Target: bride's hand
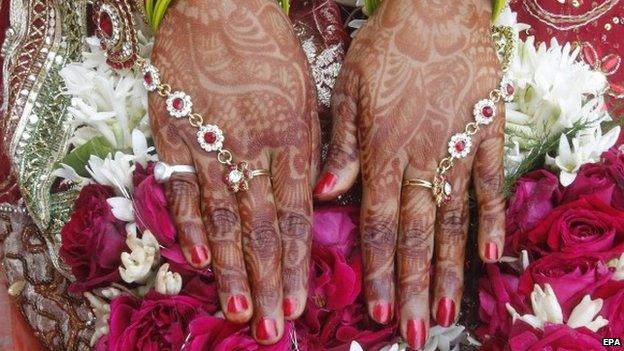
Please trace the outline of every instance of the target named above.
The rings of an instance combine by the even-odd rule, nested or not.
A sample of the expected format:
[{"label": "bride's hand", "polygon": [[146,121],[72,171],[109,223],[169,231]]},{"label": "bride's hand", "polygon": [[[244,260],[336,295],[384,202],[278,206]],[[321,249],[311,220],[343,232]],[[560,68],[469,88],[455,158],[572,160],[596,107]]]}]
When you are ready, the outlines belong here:
[{"label": "bride's hand", "polygon": [[[385,0],[375,15],[361,28],[351,46],[334,91],[332,106],[334,121],[330,154],[315,190],[315,196],[321,200],[334,198],[351,187],[361,168],[363,184],[363,192],[360,227],[365,274],[365,294],[371,316],[380,323],[388,323],[399,307],[401,333],[413,348],[421,348],[425,342],[431,313],[438,324],[448,326],[456,320],[460,307],[463,285],[464,253],[468,227],[468,190],[472,179],[476,191],[479,214],[479,249],[482,259],[487,262],[497,261],[503,247],[504,224],[503,167],[502,163],[504,110],[501,102],[494,123],[482,127],[472,139],[471,153],[456,162],[449,175],[453,188],[452,201],[437,209],[431,189],[417,186],[402,186],[403,181],[417,178],[432,180],[439,161],[448,155],[448,142],[452,135],[463,131],[468,123],[474,120],[472,110],[477,101],[488,98],[490,90],[498,87],[501,76],[500,66],[491,40],[490,23],[490,0],[440,1]],[[434,278],[430,284],[431,256],[435,256]]]},{"label": "bride's hand", "polygon": [[247,160],[250,169],[269,169],[272,177],[258,176],[249,181],[249,191],[230,192],[223,179],[225,167],[217,161],[217,152],[207,152],[198,144],[197,129],[191,125],[188,118],[172,118],[167,111],[166,99],[155,93],[150,94],[149,105],[151,123],[157,150],[162,161],[177,165],[194,165],[198,173],[175,173],[166,184],[167,196],[184,254],[193,267],[204,267],[211,262],[217,279],[220,302],[226,318],[237,323],[251,321],[252,335],[262,344],[273,344],[283,335],[284,319],[294,319],[302,313],[306,303],[311,233],[312,191],[318,160],[318,124],[314,91],[305,57],[288,19],[273,0],[234,0],[222,1],[187,0],[174,2],[157,34],[152,58],[161,75],[161,80],[192,97],[193,111],[203,115],[204,124],[217,125],[225,133],[224,145],[238,161]]}]

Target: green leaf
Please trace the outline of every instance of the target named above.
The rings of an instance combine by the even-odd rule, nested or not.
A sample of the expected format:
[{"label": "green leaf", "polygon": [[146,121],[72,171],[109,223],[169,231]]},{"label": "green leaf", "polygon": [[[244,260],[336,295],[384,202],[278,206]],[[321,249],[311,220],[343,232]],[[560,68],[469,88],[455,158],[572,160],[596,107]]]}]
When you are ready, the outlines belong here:
[{"label": "green leaf", "polygon": [[366,13],[370,16],[373,14],[378,7],[381,1],[382,0],[365,0],[364,2],[364,6]]},{"label": "green leaf", "polygon": [[492,5],[493,10],[492,11],[492,22],[495,22],[502,11],[507,5],[507,1],[505,0],[492,0],[493,4]]},{"label": "green leaf", "polygon": [[290,2],[289,0],[277,0],[278,3],[283,10],[287,15],[289,14]]},{"label": "green leaf", "polygon": [[72,167],[80,176],[86,177],[90,176],[85,167],[91,155],[97,156],[104,159],[109,153],[113,153],[114,149],[105,138],[100,136],[101,137],[94,137],[84,144],[74,149],[59,162]]},{"label": "green leaf", "polygon": [[157,0],[156,3],[152,17],[151,21],[153,31],[156,32],[156,31],[159,27],[165,15],[171,1],[172,0]]}]

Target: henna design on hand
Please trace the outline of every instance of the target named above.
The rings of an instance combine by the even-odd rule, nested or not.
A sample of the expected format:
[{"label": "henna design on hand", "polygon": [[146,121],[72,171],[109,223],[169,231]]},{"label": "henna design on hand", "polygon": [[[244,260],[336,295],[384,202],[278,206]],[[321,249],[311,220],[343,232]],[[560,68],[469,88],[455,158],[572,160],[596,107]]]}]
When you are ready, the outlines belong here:
[{"label": "henna design on hand", "polygon": [[[253,169],[270,169],[274,180],[273,187],[266,175],[250,180],[250,191],[245,194],[232,195],[221,180],[223,168],[215,159],[215,155],[204,152],[196,142],[196,131],[186,120],[169,118],[161,97],[155,94],[150,95],[150,117],[158,154],[164,161],[175,164],[193,164],[199,173],[184,190],[175,180],[167,184],[170,207],[177,224],[184,220],[194,225],[184,232],[178,224],[183,252],[191,261],[197,246],[209,247],[218,284],[220,299],[226,318],[240,323],[252,319],[252,333],[261,344],[271,344],[280,339],[283,332],[282,295],[287,294],[296,301],[298,308],[291,317],[299,316],[305,305],[307,292],[307,279],[299,278],[309,270],[312,204],[312,184],[319,158],[319,133],[314,86],[304,54],[286,16],[273,0],[242,0],[220,1],[186,0],[172,3],[157,35],[152,58],[164,81],[192,96],[194,110],[202,115],[207,123],[216,124],[226,133],[225,145],[237,159],[247,160]],[[209,260],[199,255],[202,267]],[[190,199],[188,189],[195,189]],[[286,279],[282,293],[282,276]]]},{"label": "henna design on hand", "polygon": [[[428,270],[435,251],[436,267],[432,312],[440,324],[451,324],[457,316],[463,283],[463,265],[468,220],[467,195],[470,178],[474,175],[480,218],[480,248],[483,258],[486,247],[502,247],[504,228],[504,199],[499,191],[502,177],[502,143],[504,116],[498,115],[495,121],[473,137],[473,150],[468,157],[457,162],[450,175],[455,200],[438,210],[428,189],[399,186],[404,179],[432,179],[438,161],[446,155],[447,141],[473,119],[472,112],[474,103],[482,99],[500,83],[501,71],[491,38],[490,27],[491,3],[486,0],[451,1],[436,0],[430,1],[393,0],[383,2],[377,11],[359,31],[350,48],[335,88],[332,104],[334,120],[330,153],[322,175],[334,174],[333,186],[328,186],[323,175],[315,193],[319,200],[330,199],[349,189],[361,168],[363,180],[362,240],[367,296],[370,314],[375,318],[375,301],[391,295],[395,279],[398,285],[401,314],[401,332],[413,348],[421,348],[424,338],[422,325],[428,326],[429,278]],[[398,229],[398,242],[389,248],[384,238],[395,238]],[[395,245],[398,277],[394,276]],[[387,284],[386,293],[377,287]],[[486,260],[497,261],[497,255]]]}]

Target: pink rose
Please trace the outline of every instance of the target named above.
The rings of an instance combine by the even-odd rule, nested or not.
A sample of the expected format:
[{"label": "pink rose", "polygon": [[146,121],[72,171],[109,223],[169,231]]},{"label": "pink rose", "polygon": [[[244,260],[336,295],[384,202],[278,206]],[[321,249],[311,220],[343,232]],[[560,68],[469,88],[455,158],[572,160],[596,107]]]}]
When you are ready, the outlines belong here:
[{"label": "pink rose", "polygon": [[597,334],[586,328],[582,328],[572,329],[566,325],[558,324],[546,324],[543,331],[532,327],[519,320],[514,325],[511,336],[509,340],[509,346],[512,351],[535,351],[539,350],[560,351],[607,351],[602,345],[601,339]]},{"label": "pink rose", "polygon": [[588,163],[581,167],[574,181],[568,187],[564,188],[562,197],[562,203],[568,203],[576,200],[585,195],[592,195],[598,198],[606,204],[611,204],[614,199],[614,192],[617,187],[614,181],[610,175],[605,165],[601,163]]},{"label": "pink rose", "polygon": [[141,230],[149,229],[154,235],[160,244],[166,247],[170,246],[175,242],[176,236],[176,230],[172,219],[167,207],[167,201],[162,185],[156,182],[153,175],[147,177],[135,188],[133,196],[133,203],[135,214],[137,224]]},{"label": "pink rose", "polygon": [[200,316],[191,321],[189,328],[190,334],[184,349],[186,351],[203,351],[207,350],[216,351],[291,351],[291,341],[290,337],[292,330],[291,323],[285,323],[284,335],[280,341],[273,345],[267,346],[259,345],[250,335],[249,327],[245,324],[237,324],[229,322],[221,318],[210,316]]},{"label": "pink rose", "polygon": [[573,254],[592,253],[600,254],[606,259],[610,259],[613,255],[619,256],[620,252],[624,251],[624,212],[618,211],[605,204],[599,199],[593,196],[585,196],[578,200],[556,208],[532,230],[525,234],[533,245],[537,246],[538,250],[546,252],[564,252]]},{"label": "pink rose", "polygon": [[530,264],[521,276],[518,291],[522,294],[527,296],[533,291],[535,283],[542,287],[547,283],[551,285],[560,304],[566,319],[572,308],[578,304],[584,295],[588,294],[592,295],[595,289],[605,283],[612,275],[611,271],[600,257],[587,255],[585,256],[579,256],[557,253],[553,253],[535,261]]},{"label": "pink rose", "polygon": [[191,297],[201,302],[205,311],[211,314],[216,313],[219,309],[219,302],[216,282],[214,278],[195,274],[191,276],[185,276],[183,279],[184,284],[179,294]]},{"label": "pink rose", "polygon": [[135,165],[135,169],[133,173],[133,183],[134,187],[136,187],[146,178],[151,175],[153,175],[154,171],[155,163],[153,162],[148,162],[145,168],[141,164],[137,163]]},{"label": "pink rose", "polygon": [[355,245],[357,232],[357,222],[359,218],[359,209],[355,207],[328,207],[326,208],[315,209],[313,221],[313,241],[318,244],[323,246],[336,248],[343,256],[348,256]]},{"label": "pink rose", "polygon": [[544,170],[538,170],[525,175],[516,182],[515,191],[509,201],[506,216],[507,220],[506,225],[506,231],[508,234],[508,241],[513,243],[513,248],[517,251],[521,243],[520,238],[516,234],[527,231],[532,228],[543,218],[548,215],[559,202],[560,194],[558,179],[554,174]]},{"label": "pink rose", "polygon": [[61,230],[61,246],[58,254],[70,268],[76,279],[71,285],[69,291],[76,293],[85,292],[97,287],[105,286],[120,280],[118,268],[121,262],[120,254],[127,249],[125,242],[126,234],[123,222],[118,221],[113,215],[106,199],[115,195],[110,187],[99,185],[88,185],[83,187],[75,204],[74,210],[68,223]]},{"label": "pink rose", "polygon": [[599,314],[609,321],[609,324],[603,328],[605,337],[624,337],[624,281],[610,281],[598,288],[592,296],[593,299],[600,298],[604,300],[603,307]]},{"label": "pink rose", "polygon": [[620,150],[618,146],[615,146],[602,154],[603,163],[607,171],[614,181],[617,187],[613,195],[612,202],[613,206],[621,210],[624,210],[624,152]]},{"label": "pink rose", "polygon": [[517,293],[519,281],[518,277],[514,275],[501,273],[500,268],[494,264],[485,264],[486,272],[486,276],[482,277],[479,282],[479,317],[482,322],[481,327],[477,330],[477,334],[484,340],[494,337],[507,337],[512,328],[512,320],[508,312],[506,305],[508,303],[516,309],[521,315],[530,312],[524,301],[524,297]]},{"label": "pink rose", "polygon": [[127,351],[136,350],[147,351],[180,350],[188,333],[188,324],[196,317],[205,314],[201,302],[191,297],[180,295],[163,295],[151,290],[142,301],[126,295],[119,296],[112,301],[110,307],[109,332],[108,339],[110,351]]},{"label": "pink rose", "polygon": [[324,308],[332,310],[342,308],[353,303],[357,297],[361,290],[362,269],[359,259],[348,262],[342,253],[338,248],[325,247],[314,244],[311,252],[312,262],[310,274],[310,282],[309,293],[312,299],[319,301],[324,301]]}]

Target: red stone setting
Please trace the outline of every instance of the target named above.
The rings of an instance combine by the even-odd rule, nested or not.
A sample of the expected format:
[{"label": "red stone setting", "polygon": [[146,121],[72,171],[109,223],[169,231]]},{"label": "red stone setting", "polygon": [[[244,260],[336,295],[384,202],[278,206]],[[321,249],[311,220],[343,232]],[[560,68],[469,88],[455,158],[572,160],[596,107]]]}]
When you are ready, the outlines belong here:
[{"label": "red stone setting", "polygon": [[455,143],[455,150],[459,153],[460,153],[465,150],[466,144],[464,141],[459,141]]},{"label": "red stone setting", "polygon": [[452,136],[448,144],[448,152],[452,157],[457,159],[466,157],[470,152],[472,146],[472,142],[470,136],[464,133],[459,133]]},{"label": "red stone setting", "polygon": [[102,11],[99,16],[98,25],[99,28],[102,34],[106,36],[107,39],[111,39],[113,36],[113,22],[110,16],[106,11]]},{"label": "red stone setting", "polygon": [[184,102],[183,99],[178,97],[179,98],[174,98],[172,104],[173,108],[177,110],[182,110],[184,106]]},{"label": "red stone setting", "polygon": [[151,72],[146,72],[143,77],[146,84],[148,85],[152,85],[153,83],[153,78]]},{"label": "red stone setting", "polygon": [[490,106],[486,106],[482,108],[481,112],[484,117],[489,118],[493,117],[494,113],[494,109]]},{"label": "red stone setting", "polygon": [[515,91],[515,89],[513,85],[511,84],[507,84],[506,89],[508,95],[514,95]]},{"label": "red stone setting", "polygon": [[217,137],[216,133],[212,132],[206,132],[203,137],[205,142],[209,144],[213,144],[217,139]]}]

